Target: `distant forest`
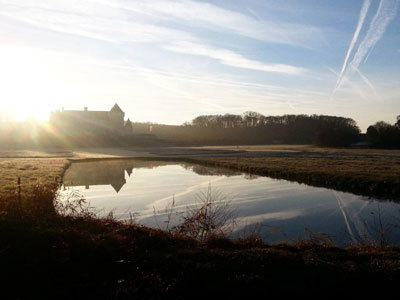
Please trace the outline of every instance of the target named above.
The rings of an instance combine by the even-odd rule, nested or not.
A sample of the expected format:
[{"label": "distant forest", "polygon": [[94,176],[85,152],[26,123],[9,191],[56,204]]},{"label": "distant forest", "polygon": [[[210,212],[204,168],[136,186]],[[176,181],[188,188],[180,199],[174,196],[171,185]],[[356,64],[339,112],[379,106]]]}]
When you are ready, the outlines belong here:
[{"label": "distant forest", "polygon": [[354,145],[359,142],[368,142],[368,146],[386,148],[400,148],[400,115],[394,125],[382,121],[368,127],[367,135],[361,135],[359,127],[353,119],[341,117],[321,115],[299,115],[265,116],[259,113],[250,111],[239,115],[230,114],[220,115],[201,115],[182,125],[166,125],[150,123],[133,123],[133,135],[123,136],[110,136],[106,134],[90,134],[82,132],[72,132],[65,130],[57,132],[48,124],[40,124],[29,122],[11,123],[13,122],[0,123],[0,148],[43,146],[56,146],[60,147],[77,146],[161,146],[212,145],[279,144],[310,144],[337,147]]},{"label": "distant forest", "polygon": [[[272,143],[299,144],[315,144],[325,146],[347,146],[358,141],[360,134],[360,130],[354,120],[350,118],[320,115],[299,115],[265,116],[259,113],[250,111],[240,115],[229,114],[221,115],[202,115],[197,117],[190,122],[187,122],[180,126],[154,125],[154,134],[161,139],[178,143],[185,142],[192,144],[268,144]],[[134,126],[134,130],[142,133],[146,132],[146,124],[136,124]]]},{"label": "distant forest", "polygon": [[400,148],[400,115],[398,115],[396,123],[393,125],[382,121],[378,122],[373,125],[369,126],[367,130],[367,137],[370,144],[377,147],[386,148]]}]

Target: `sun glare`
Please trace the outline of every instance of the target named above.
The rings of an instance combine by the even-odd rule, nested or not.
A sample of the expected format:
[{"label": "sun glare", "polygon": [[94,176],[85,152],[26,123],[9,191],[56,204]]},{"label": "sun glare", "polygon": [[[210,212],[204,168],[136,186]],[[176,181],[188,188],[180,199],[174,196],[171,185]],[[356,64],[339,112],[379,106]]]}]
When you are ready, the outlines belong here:
[{"label": "sun glare", "polygon": [[51,66],[46,59],[45,55],[31,48],[20,47],[0,46],[0,81],[2,84],[0,91],[0,99],[2,99],[2,109],[6,109],[16,121],[21,121],[30,118],[40,121],[44,121],[48,119],[52,105],[52,101],[55,97],[54,80],[51,75]]}]

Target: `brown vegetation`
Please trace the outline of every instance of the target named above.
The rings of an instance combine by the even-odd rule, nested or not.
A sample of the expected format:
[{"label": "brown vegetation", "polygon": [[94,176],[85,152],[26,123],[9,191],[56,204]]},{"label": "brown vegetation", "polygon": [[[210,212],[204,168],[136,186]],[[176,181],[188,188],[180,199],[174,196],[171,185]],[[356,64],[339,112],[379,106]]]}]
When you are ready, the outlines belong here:
[{"label": "brown vegetation", "polygon": [[254,174],[268,176],[280,179],[286,179],[317,186],[329,187],[362,195],[391,198],[396,198],[400,197],[400,156],[394,155],[383,155],[354,153],[346,153],[288,152],[284,153],[280,152],[274,153],[266,153],[268,154],[259,153],[237,156],[229,156],[207,157],[196,160],[207,164],[221,167],[225,167]]},{"label": "brown vegetation", "polygon": [[[210,235],[200,242],[187,237],[187,233],[178,230],[173,233],[142,227],[133,223],[121,223],[110,218],[96,219],[89,213],[69,215],[55,213],[48,204],[53,202],[56,189],[54,178],[63,174],[67,161],[59,158],[1,159],[0,228],[0,254],[2,296],[23,299],[40,297],[102,299],[106,298],[173,299],[207,298],[211,295],[227,298],[250,298],[260,294],[266,296],[273,294],[319,296],[327,292],[339,295],[350,290],[361,294],[366,285],[369,293],[396,290],[400,278],[400,248],[368,245],[337,248],[327,239],[316,238],[312,236],[293,245],[267,245],[256,236],[235,240],[229,240],[220,235]],[[379,180],[390,174],[399,174],[395,157],[355,157],[351,155],[336,156],[328,153],[318,155],[314,154],[290,155],[279,153],[274,156],[205,157],[200,160],[205,164],[218,164],[245,171],[260,172],[266,168],[280,172],[287,170],[301,174],[327,174],[331,176],[342,176],[346,174]],[[16,177],[21,177],[26,191],[19,202],[16,192]],[[200,233],[208,224],[201,214],[200,223]],[[330,167],[321,169],[321,162]],[[190,225],[190,217],[184,225]]]},{"label": "brown vegetation", "polygon": [[22,193],[29,193],[36,184],[40,183],[45,186],[49,186],[55,182],[57,178],[61,179],[64,171],[69,163],[65,158],[0,158],[0,194],[7,192],[11,192],[17,190],[18,178],[20,178]]},{"label": "brown vegetation", "polygon": [[[29,209],[18,207],[15,195],[7,197],[3,194],[0,198],[0,255],[2,294],[4,298],[30,299],[34,298],[115,299],[203,299],[212,296],[235,299],[270,296],[278,292],[282,296],[319,296],[327,291],[332,295],[340,295],[345,292],[367,293],[396,291],[400,276],[400,247],[354,246],[346,249],[333,246],[328,240],[311,238],[292,245],[267,245],[256,237],[234,240],[229,240],[220,236],[210,236],[201,243],[177,233],[173,234],[136,225],[118,222],[110,218],[96,219],[89,214],[66,216],[45,213],[42,206],[36,204]],[[47,203],[55,190],[39,188],[25,198],[28,203]]]}]

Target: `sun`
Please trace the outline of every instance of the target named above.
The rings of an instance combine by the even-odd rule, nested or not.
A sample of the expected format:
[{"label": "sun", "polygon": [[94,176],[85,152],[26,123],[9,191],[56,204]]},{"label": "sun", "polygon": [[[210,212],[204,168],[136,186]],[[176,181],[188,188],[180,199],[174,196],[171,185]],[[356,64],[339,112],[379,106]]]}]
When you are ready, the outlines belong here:
[{"label": "sun", "polygon": [[24,109],[20,111],[15,111],[11,112],[11,113],[15,119],[15,120],[20,121],[32,119],[42,122],[48,120],[50,115],[50,110],[45,107],[39,107],[34,104],[30,103],[24,103],[25,105]]},{"label": "sun", "polygon": [[1,106],[0,110],[4,110],[18,121],[21,121],[27,118],[32,118],[36,120],[43,121],[47,120],[54,103],[54,99],[56,94],[54,80],[52,74],[51,64],[48,63],[44,54],[34,49],[25,47],[0,45],[0,77],[1,87],[0,92]]}]

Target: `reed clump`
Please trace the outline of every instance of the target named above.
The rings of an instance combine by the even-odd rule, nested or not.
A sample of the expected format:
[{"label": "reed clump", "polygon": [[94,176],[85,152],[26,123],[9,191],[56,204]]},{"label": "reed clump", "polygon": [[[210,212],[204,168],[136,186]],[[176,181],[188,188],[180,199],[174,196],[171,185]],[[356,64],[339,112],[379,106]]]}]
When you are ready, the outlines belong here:
[{"label": "reed clump", "polygon": [[[192,238],[200,242],[204,242],[211,238],[220,237],[226,237],[233,229],[235,225],[236,212],[232,207],[229,197],[218,190],[213,190],[210,183],[206,190],[202,191],[195,195],[195,202],[185,207],[184,211],[177,210],[175,206],[176,205],[174,196],[171,203],[168,203],[162,215],[154,208],[153,212],[156,223],[160,229],[163,229],[174,235]],[[160,226],[159,217],[164,217],[163,226]]]}]

